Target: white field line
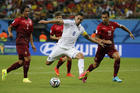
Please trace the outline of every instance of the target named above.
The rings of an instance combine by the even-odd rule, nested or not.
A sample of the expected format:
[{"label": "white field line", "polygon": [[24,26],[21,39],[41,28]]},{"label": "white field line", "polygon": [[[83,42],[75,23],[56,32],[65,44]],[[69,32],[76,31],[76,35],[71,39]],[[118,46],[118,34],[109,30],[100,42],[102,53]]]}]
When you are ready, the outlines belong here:
[{"label": "white field line", "polygon": [[[47,72],[42,71],[36,72],[38,71],[33,72],[33,69],[31,73],[29,70],[29,74],[54,74],[56,72],[52,71],[45,71]],[[140,72],[140,69],[136,69],[134,70],[120,70],[120,72]],[[98,70],[92,72],[113,72],[113,68],[112,70]],[[13,70],[12,74],[24,74],[20,72],[14,72]],[[65,74],[67,72],[65,71],[60,71],[61,74]],[[72,73],[78,73],[78,71],[72,71]]]}]

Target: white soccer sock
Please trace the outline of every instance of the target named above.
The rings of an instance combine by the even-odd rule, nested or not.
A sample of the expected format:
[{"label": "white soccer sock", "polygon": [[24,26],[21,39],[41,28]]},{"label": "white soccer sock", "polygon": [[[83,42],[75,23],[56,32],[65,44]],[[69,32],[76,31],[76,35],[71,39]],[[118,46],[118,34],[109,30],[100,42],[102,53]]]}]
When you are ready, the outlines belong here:
[{"label": "white soccer sock", "polygon": [[79,74],[79,75],[83,73],[84,71],[84,59],[79,59],[78,62]]}]

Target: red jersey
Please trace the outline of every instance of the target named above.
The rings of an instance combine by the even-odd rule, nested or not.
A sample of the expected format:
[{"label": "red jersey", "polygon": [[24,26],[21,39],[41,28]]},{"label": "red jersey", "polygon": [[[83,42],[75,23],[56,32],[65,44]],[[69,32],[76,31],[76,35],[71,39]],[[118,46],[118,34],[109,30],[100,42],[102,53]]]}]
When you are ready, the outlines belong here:
[{"label": "red jersey", "polygon": [[102,23],[101,23],[97,26],[96,33],[96,34],[100,36],[101,39],[110,40],[113,42],[114,32],[116,28],[120,27],[120,24],[119,24],[115,22],[111,22],[110,20],[109,25],[105,25]]},{"label": "red jersey", "polygon": [[63,25],[54,24],[51,28],[50,35],[55,35],[57,37],[61,37],[62,35],[63,29]]},{"label": "red jersey", "polygon": [[29,45],[30,38],[31,34],[33,31],[33,24],[31,19],[30,18],[26,19],[24,17],[20,17],[18,18],[17,18],[13,21],[11,25],[16,28],[16,45]]}]

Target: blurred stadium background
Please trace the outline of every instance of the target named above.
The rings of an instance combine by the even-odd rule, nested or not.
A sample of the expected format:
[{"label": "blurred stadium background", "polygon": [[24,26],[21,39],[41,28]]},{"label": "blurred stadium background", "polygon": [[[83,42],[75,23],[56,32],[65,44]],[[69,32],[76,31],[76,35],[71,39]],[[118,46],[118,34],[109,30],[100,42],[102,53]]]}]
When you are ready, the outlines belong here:
[{"label": "blurred stadium background", "polygon": [[[55,44],[55,42],[51,40],[49,36],[51,24],[45,25],[36,23],[40,20],[43,19],[47,20],[52,19],[56,11],[63,11],[65,19],[69,18],[72,19],[77,12],[83,12],[85,16],[85,20],[82,23],[86,30],[90,35],[95,32],[97,25],[101,22],[100,17],[101,12],[105,10],[109,11],[110,15],[110,20],[115,21],[128,27],[135,37],[135,41],[131,39],[128,34],[120,29],[116,29],[114,36],[114,40],[116,44],[116,48],[117,48],[122,58],[122,64],[120,72],[122,71],[121,76],[129,80],[124,83],[117,85],[110,82],[112,73],[112,68],[113,62],[108,64],[104,63],[107,66],[101,66],[100,70],[94,73],[98,76],[93,75],[94,79],[90,78],[86,87],[89,91],[83,90],[85,86],[78,82],[77,77],[73,79],[67,78],[63,75],[62,76],[63,83],[61,88],[59,92],[50,88],[49,88],[49,92],[65,93],[65,89],[68,89],[67,93],[77,89],[76,93],[83,93],[85,92],[90,93],[92,88],[92,84],[95,84],[93,92],[102,93],[109,90],[114,93],[119,93],[117,92],[123,93],[127,92],[128,93],[134,92],[136,93],[140,92],[140,90],[138,87],[140,84],[139,77],[138,73],[140,72],[140,42],[140,0],[0,0],[0,35],[4,30],[8,35],[8,25],[12,22],[14,18],[18,17],[20,14],[20,9],[22,4],[26,4],[31,7],[31,11],[30,17],[34,23],[34,29],[33,36],[35,43],[36,48],[37,46],[37,52],[35,53],[30,49],[31,53],[33,56],[32,64],[30,74],[31,78],[33,78],[33,82],[37,82],[31,85],[31,88],[36,91],[28,90],[30,86],[26,87],[20,82],[22,76],[16,77],[19,73],[21,73],[21,70],[17,71],[13,76],[11,74],[6,84],[0,80],[0,93],[15,93],[15,91],[22,93],[25,92],[32,92],[36,93],[40,91],[44,93],[47,91],[46,86],[48,89],[48,82],[50,78],[54,75],[53,71],[54,65],[48,68],[44,66],[44,62],[46,59],[45,55],[49,55],[52,49]],[[1,37],[0,42],[0,46],[4,48],[4,54],[0,49],[0,70],[8,66],[17,59],[16,53],[16,49],[15,45],[16,33],[13,29],[14,38],[8,38],[4,42]],[[90,42],[84,39],[81,35],[76,45],[76,48],[83,52],[86,57],[85,61],[91,61],[95,55],[96,49],[97,49],[97,45]],[[39,42],[39,37],[42,31],[47,37],[47,42]],[[77,63],[73,62],[72,72],[77,75]],[[87,68],[90,63],[86,62],[85,67]],[[110,79],[105,80],[100,77],[105,77]],[[14,88],[20,84],[21,88]],[[107,58],[105,58],[105,61],[111,61]],[[114,92],[112,88],[119,90]],[[106,77],[103,73],[107,72]],[[44,76],[49,73],[50,76]],[[26,90],[21,92],[22,88]],[[101,92],[100,88],[104,89]],[[73,90],[69,89],[70,86]],[[62,69],[66,69],[64,66]],[[47,74],[47,69],[49,72]],[[98,75],[98,73],[101,74],[102,75]],[[131,77],[131,75],[134,76],[135,77]],[[72,82],[68,80],[72,80]],[[39,86],[39,84],[43,86]],[[35,87],[39,87],[39,89]],[[40,68],[37,67],[40,66]],[[12,79],[12,81],[9,80]],[[110,92],[105,92],[108,93]]]}]

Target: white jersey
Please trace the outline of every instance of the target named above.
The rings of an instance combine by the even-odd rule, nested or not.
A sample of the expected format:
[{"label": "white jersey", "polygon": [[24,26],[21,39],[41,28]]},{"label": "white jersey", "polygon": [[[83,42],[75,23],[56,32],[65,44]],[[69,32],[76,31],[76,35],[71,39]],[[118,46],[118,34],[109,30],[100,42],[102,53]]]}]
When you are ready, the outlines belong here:
[{"label": "white jersey", "polygon": [[81,25],[77,26],[74,20],[63,20],[64,23],[63,32],[61,39],[59,39],[58,43],[57,43],[60,47],[68,49],[74,47],[77,40],[81,33],[82,35],[85,30],[84,27],[80,24]]}]

